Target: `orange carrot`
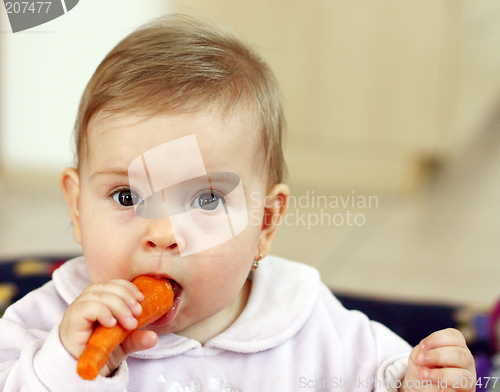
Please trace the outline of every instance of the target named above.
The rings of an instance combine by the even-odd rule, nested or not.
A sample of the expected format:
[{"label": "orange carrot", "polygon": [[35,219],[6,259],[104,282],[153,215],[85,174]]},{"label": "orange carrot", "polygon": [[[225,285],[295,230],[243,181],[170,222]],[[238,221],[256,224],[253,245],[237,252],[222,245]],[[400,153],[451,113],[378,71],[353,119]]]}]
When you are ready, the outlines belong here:
[{"label": "orange carrot", "polygon": [[[116,325],[110,328],[99,325],[95,328],[90,338],[86,347],[79,358],[77,367],[77,371],[81,378],[87,380],[91,380],[95,379],[104,365],[108,362],[110,354],[118,347],[133,330],[127,330],[117,323]],[[144,295],[145,299],[141,303],[142,309],[142,313],[137,317],[138,323],[137,329],[154,322],[164,315],[172,308],[173,304],[174,295],[171,284],[167,279],[153,277],[144,275],[136,278],[133,282]]]}]

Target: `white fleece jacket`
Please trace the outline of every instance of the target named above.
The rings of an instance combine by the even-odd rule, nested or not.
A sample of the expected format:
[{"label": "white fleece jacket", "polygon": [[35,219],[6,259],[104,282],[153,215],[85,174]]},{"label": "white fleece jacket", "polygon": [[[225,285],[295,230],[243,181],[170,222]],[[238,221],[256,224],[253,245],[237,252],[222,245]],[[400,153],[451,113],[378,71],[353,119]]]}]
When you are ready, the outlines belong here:
[{"label": "white fleece jacket", "polygon": [[130,355],[112,378],[98,376],[94,381],[81,380],[76,372],[76,361],[63,347],[59,338],[59,324],[67,307],[91,282],[82,256],[70,260],[54,272],[53,280],[11,305],[0,320],[0,389],[5,392],[24,391],[30,392],[45,391],[77,392],[82,391],[110,392],[137,391],[153,392],[158,391],[180,392],[203,391],[312,391],[332,389],[363,391],[392,391],[405,373],[410,346],[381,324],[371,321],[362,313],[345,309],[321,281],[317,270],[306,265],[270,255],[261,260],[259,268],[254,272],[252,287],[247,305],[238,319],[226,330],[202,345],[197,341],[171,333],[160,337],[156,347]]}]

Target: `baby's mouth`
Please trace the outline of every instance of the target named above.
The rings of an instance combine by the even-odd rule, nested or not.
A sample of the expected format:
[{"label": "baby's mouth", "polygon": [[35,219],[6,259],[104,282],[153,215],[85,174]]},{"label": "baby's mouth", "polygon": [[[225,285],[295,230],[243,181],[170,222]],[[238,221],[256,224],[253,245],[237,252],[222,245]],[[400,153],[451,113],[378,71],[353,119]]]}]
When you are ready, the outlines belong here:
[{"label": "baby's mouth", "polygon": [[182,298],[182,292],[183,290],[181,285],[174,280],[169,278],[168,280],[172,287],[174,294],[173,306],[166,314],[156,321],[148,325],[158,327],[164,326],[172,322],[177,314]]}]

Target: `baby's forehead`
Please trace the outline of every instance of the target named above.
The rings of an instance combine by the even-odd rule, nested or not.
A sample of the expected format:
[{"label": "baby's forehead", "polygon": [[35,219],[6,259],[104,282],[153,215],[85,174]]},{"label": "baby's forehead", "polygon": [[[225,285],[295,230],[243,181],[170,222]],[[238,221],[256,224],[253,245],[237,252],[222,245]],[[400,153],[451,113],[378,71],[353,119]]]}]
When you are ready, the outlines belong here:
[{"label": "baby's forehead", "polygon": [[[201,120],[205,119],[205,126],[207,122],[218,123],[221,134],[231,123],[243,123],[247,125],[246,136],[253,136],[253,139],[258,140],[262,130],[262,119],[260,115],[253,105],[247,105],[239,104],[232,108],[221,108],[217,105],[213,105],[202,108],[196,107],[176,110],[154,111],[127,110],[110,112],[105,110],[98,111],[90,120],[87,129],[87,139],[99,139],[103,134],[112,131],[120,131],[131,127],[144,125],[141,129],[146,138],[148,129],[156,129],[166,118],[171,117],[171,124],[175,124],[180,122]],[[169,129],[165,128],[167,135]],[[202,127],[198,131],[203,131]]]},{"label": "baby's forehead", "polygon": [[[172,163],[176,160],[187,162],[191,159],[198,158],[200,152],[205,165],[224,167],[229,171],[234,170],[245,161],[255,161],[255,147],[259,140],[259,127],[256,123],[253,113],[243,110],[236,110],[226,117],[215,111],[202,111],[183,113],[164,113],[151,115],[146,113],[119,113],[111,115],[101,112],[89,125],[89,149],[88,153],[93,169],[97,171],[101,167],[116,163],[125,168],[135,159],[149,152],[149,156],[153,157],[152,150],[159,152],[156,159],[162,155],[167,157]],[[189,149],[181,149],[186,143],[172,143],[181,140],[190,140],[187,136],[194,136],[197,154],[191,142]],[[172,149],[174,145],[178,146]]]}]

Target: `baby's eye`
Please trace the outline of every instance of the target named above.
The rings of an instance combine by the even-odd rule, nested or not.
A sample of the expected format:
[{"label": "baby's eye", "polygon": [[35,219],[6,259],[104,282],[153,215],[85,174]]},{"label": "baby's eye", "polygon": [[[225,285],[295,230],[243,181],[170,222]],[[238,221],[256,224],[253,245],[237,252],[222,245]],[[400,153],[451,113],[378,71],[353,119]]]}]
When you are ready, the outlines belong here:
[{"label": "baby's eye", "polygon": [[204,192],[195,197],[191,205],[192,207],[197,208],[201,208],[207,211],[215,210],[226,202],[224,198],[221,194],[215,192],[209,191],[204,191]]},{"label": "baby's eye", "polygon": [[127,207],[143,203],[143,199],[140,197],[138,193],[129,189],[121,189],[123,190],[119,190],[112,194],[113,199],[118,203],[123,206]]}]

